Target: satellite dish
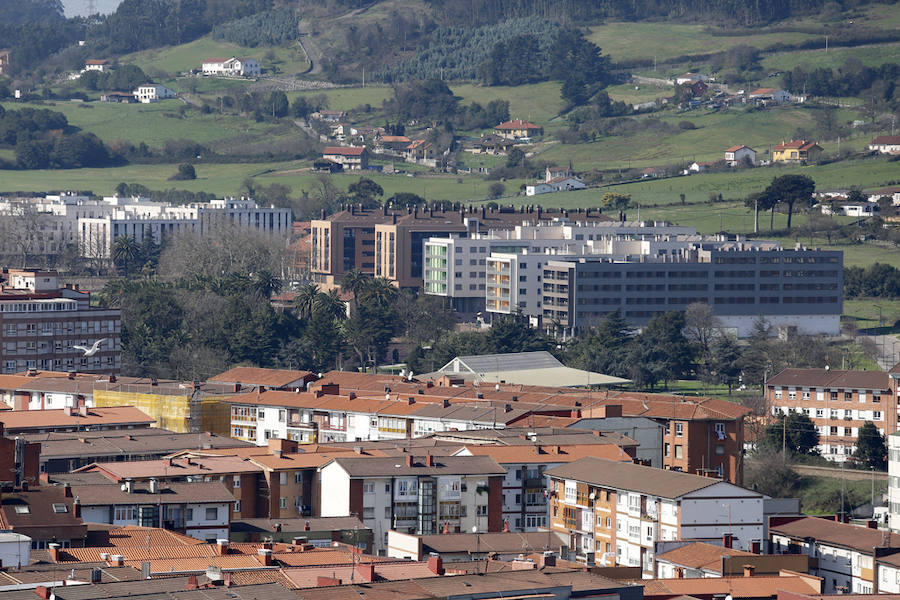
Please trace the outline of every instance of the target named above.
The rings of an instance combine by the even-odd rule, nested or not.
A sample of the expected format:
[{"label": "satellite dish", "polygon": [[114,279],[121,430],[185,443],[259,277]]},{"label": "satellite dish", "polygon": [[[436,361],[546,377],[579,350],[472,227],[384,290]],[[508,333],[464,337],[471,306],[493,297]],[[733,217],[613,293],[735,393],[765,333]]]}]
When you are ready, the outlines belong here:
[{"label": "satellite dish", "polygon": [[478,529],[477,525],[473,525],[472,529],[472,533],[478,533]]}]

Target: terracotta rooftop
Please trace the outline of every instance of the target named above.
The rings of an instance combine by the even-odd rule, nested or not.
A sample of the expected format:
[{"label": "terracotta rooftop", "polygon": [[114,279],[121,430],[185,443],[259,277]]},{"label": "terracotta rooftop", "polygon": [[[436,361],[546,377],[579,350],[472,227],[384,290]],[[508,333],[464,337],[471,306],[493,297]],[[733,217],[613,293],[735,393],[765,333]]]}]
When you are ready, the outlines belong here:
[{"label": "terracotta rooftop", "polygon": [[480,552],[519,553],[538,550],[549,550],[558,551],[560,547],[568,543],[568,537],[558,532],[489,532],[480,534],[464,533],[421,535],[423,555],[429,552],[447,553],[472,552],[477,546]]},{"label": "terracotta rooftop", "polygon": [[781,518],[774,517],[770,521],[770,534],[781,535],[797,539],[814,538],[819,544],[834,545],[857,550],[871,554],[873,547],[882,547],[885,543],[884,533],[876,529],[837,522],[830,518],[811,517]]},{"label": "terracotta rooftop", "polygon": [[[342,584],[362,583],[359,569],[352,564],[350,565],[298,568],[286,568],[282,570],[292,589],[314,588],[318,587],[318,577],[326,577],[340,580]],[[395,561],[391,562],[374,562],[374,582],[404,580],[438,577],[428,566],[427,562]]]},{"label": "terracotta rooftop", "polygon": [[518,446],[467,445],[457,456],[469,454],[476,456],[489,456],[501,464],[514,463],[518,464],[537,463],[546,464],[571,462],[586,457],[590,457],[631,463],[632,459],[619,445],[611,444],[559,445],[534,445],[530,447]]},{"label": "terracotta rooftop", "polygon": [[31,410],[5,411],[0,418],[7,432],[17,431],[60,429],[74,427],[84,427],[130,425],[150,425],[156,421],[138,408],[131,406],[116,407],[92,408],[87,411],[87,416],[80,416],[77,411],[71,414],[66,409],[52,410]]},{"label": "terracotta rooftop", "polygon": [[72,486],[72,492],[84,506],[99,506],[143,502],[152,502],[156,504],[211,503],[230,503],[234,501],[234,495],[220,482],[192,482],[188,483],[166,482],[159,483],[157,492],[150,492],[148,483],[140,482],[133,484],[133,492],[122,491],[120,486],[112,482],[108,485]]},{"label": "terracotta rooftop", "polygon": [[735,152],[741,149],[745,148],[750,149],[748,146],[742,145],[737,145],[731,147],[725,150],[727,151],[724,152]]},{"label": "terracotta rooftop", "polygon": [[365,147],[358,147],[328,146],[323,149],[322,155],[329,155],[354,156],[360,156],[367,151]]},{"label": "terracotta rooftop", "polygon": [[798,369],[790,368],[782,371],[773,377],[767,380],[767,386],[782,387],[802,387],[855,389],[890,390],[889,374],[882,371],[860,371],[821,369]]},{"label": "terracotta rooftop", "polygon": [[692,569],[701,569],[720,573],[722,568],[722,558],[733,556],[756,556],[751,553],[737,549],[700,542],[693,542],[667,552],[657,554],[656,559]]},{"label": "terracotta rooftop", "polygon": [[549,469],[545,472],[549,477],[572,479],[599,486],[633,491],[665,498],[677,498],[723,482],[722,480],[674,471],[621,462],[617,462],[593,458],[584,458],[577,461]]},{"label": "terracotta rooftop", "polygon": [[872,145],[900,145],[900,136],[878,136],[873,140]]},{"label": "terracotta rooftop", "polygon": [[413,466],[407,466],[406,460],[392,457],[382,458],[350,458],[340,457],[332,460],[352,477],[374,477],[386,475],[398,476],[431,474],[436,475],[505,475],[506,471],[493,459],[489,457],[446,457],[440,456],[432,457],[433,466],[426,466],[426,456],[413,456]]},{"label": "terracotta rooftop", "polygon": [[715,596],[730,597],[736,599],[749,598],[776,598],[779,591],[798,593],[821,593],[822,578],[803,574],[785,574],[780,576],[730,577],[714,578],[653,579],[636,582],[644,586],[644,598],[668,598],[681,595],[706,598]]},{"label": "terracotta rooftop", "polygon": [[201,458],[179,459],[167,459],[140,461],[110,462],[94,463],[76,470],[74,473],[96,471],[103,473],[112,480],[120,482],[126,479],[138,479],[158,478],[165,479],[199,475],[203,476],[227,474],[262,472],[262,468],[243,458],[232,456],[209,456]]},{"label": "terracotta rooftop", "polygon": [[537,130],[542,128],[541,127],[525,120],[515,119],[501,123],[495,127],[495,129],[506,130],[529,129]]},{"label": "terracotta rooftop", "polygon": [[310,380],[315,378],[312,372],[302,371],[245,367],[236,367],[208,379],[210,382],[241,383],[279,388],[287,386],[299,381]]},{"label": "terracotta rooftop", "polygon": [[774,151],[781,151],[789,149],[804,150],[808,150],[818,145],[814,142],[805,140],[792,140],[789,142],[782,142],[774,147]]}]

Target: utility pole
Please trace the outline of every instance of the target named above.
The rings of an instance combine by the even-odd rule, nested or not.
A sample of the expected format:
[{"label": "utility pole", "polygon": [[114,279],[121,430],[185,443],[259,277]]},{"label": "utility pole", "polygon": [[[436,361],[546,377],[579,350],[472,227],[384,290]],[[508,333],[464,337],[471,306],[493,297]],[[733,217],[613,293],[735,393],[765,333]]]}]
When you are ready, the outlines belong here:
[{"label": "utility pole", "polygon": [[759,229],[759,220],[758,197],[755,197],[754,202],[754,233],[758,233]]},{"label": "utility pole", "polygon": [[782,428],[783,432],[782,439],[782,455],[783,463],[787,462],[786,461],[786,436],[787,418],[787,414],[782,414]]}]

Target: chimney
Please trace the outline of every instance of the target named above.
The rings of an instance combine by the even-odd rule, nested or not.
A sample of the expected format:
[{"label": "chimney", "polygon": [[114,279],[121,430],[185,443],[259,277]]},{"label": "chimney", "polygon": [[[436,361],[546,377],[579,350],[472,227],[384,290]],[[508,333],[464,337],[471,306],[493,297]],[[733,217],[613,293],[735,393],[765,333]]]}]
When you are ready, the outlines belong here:
[{"label": "chimney", "polygon": [[878,529],[878,525],[877,520],[867,520],[866,523],[866,527],[870,529]]},{"label": "chimney", "polygon": [[449,399],[443,399],[442,404],[443,408],[447,408],[450,406],[450,402]]},{"label": "chimney", "polygon": [[746,577],[752,577],[754,574],[755,570],[755,566],[751,564],[746,564],[744,565],[743,566],[743,576]]},{"label": "chimney", "polygon": [[124,555],[110,555],[109,560],[110,566],[120,567],[124,566]]},{"label": "chimney", "polygon": [[406,466],[409,467],[413,467],[414,465],[414,460],[412,455],[411,454],[406,456]]},{"label": "chimney", "polygon": [[233,384],[233,392],[239,392],[241,389],[241,383],[239,382],[237,382]]},{"label": "chimney", "polygon": [[428,563],[428,567],[430,571],[437,575],[444,575],[444,570],[442,561],[442,557],[437,553],[433,552],[429,554]]},{"label": "chimney", "polygon": [[722,544],[724,548],[732,549],[733,545],[733,533],[724,533],[723,535]]},{"label": "chimney", "polygon": [[90,572],[90,581],[93,585],[93,583],[101,583],[102,579],[102,570],[98,568],[92,568]]},{"label": "chimney", "polygon": [[374,563],[366,563],[364,564],[358,564],[356,567],[356,572],[364,582],[373,582],[375,574],[375,568]]},{"label": "chimney", "polygon": [[549,566],[556,566],[556,558],[555,554],[551,551],[546,551],[541,554],[540,560],[540,567]]},{"label": "chimney", "polygon": [[198,582],[196,574],[190,574],[186,586],[186,590],[191,591],[198,589]]},{"label": "chimney", "polygon": [[280,522],[274,524],[274,531],[277,532],[281,532],[282,530],[282,525]]},{"label": "chimney", "polygon": [[292,538],[292,542],[293,546],[300,547],[304,546],[307,543],[308,539],[307,537],[299,536]]},{"label": "chimney", "polygon": [[88,410],[87,406],[81,404],[78,408],[79,415],[82,417],[87,417],[88,415]]},{"label": "chimney", "polygon": [[72,493],[71,486],[68,482],[64,486],[64,497],[68,498],[72,498]]},{"label": "chimney", "polygon": [[677,566],[674,570],[675,574],[675,578],[679,579],[683,579],[684,577],[684,572],[683,568]]},{"label": "chimney", "polygon": [[36,595],[43,600],[50,600],[51,596],[51,588],[44,586],[36,586],[35,591]]},{"label": "chimney", "polygon": [[257,551],[258,553],[258,557],[264,566],[272,566],[272,550],[267,548],[261,548]]},{"label": "chimney", "polygon": [[159,492],[159,483],[157,479],[153,478],[152,477],[149,481],[149,493],[154,494],[160,493]]},{"label": "chimney", "polygon": [[310,521],[306,520],[304,526],[304,531],[309,531],[311,527],[310,525]]},{"label": "chimney", "polygon": [[216,539],[216,554],[220,556],[228,555],[229,551],[229,539]]},{"label": "chimney", "polygon": [[357,397],[355,392],[350,392],[348,395],[348,400],[353,400]]},{"label": "chimney", "polygon": [[59,563],[59,557],[61,545],[58,543],[52,543],[48,545],[48,552],[51,559],[54,563]]},{"label": "chimney", "polygon": [[79,519],[82,517],[81,510],[81,505],[79,497],[75,497],[73,501],[73,514],[74,518]]},{"label": "chimney", "polygon": [[110,374],[108,379],[109,383],[116,383],[116,377],[114,374]]},{"label": "chimney", "polygon": [[761,541],[759,540],[754,540],[752,541],[751,542],[751,552],[754,554],[761,554]]},{"label": "chimney", "polygon": [[72,371],[68,373],[67,378],[70,380],[74,380],[76,377],[76,373],[73,371]]},{"label": "chimney", "polygon": [[512,409],[511,404],[508,403],[504,405],[504,412],[507,413],[511,411]]},{"label": "chimney", "polygon": [[509,521],[506,519],[504,519],[503,524],[503,532],[505,533],[509,533],[510,531],[509,525]]},{"label": "chimney", "polygon": [[429,467],[434,467],[434,460],[433,456],[430,453],[426,453],[426,466]]},{"label": "chimney", "polygon": [[222,581],[224,587],[229,588],[232,586],[232,571],[226,571],[222,573]]}]

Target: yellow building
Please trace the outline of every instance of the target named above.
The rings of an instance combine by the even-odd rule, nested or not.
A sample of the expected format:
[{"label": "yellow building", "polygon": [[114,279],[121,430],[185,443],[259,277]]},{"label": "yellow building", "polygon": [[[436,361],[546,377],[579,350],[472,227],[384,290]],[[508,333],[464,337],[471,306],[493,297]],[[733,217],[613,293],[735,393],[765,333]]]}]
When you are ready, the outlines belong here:
[{"label": "yellow building", "polygon": [[532,138],[543,133],[542,127],[520,119],[514,119],[500,124],[495,127],[494,133],[507,139],[519,140],[525,138]]},{"label": "yellow building", "polygon": [[797,163],[806,162],[815,162],[823,154],[823,149],[815,142],[804,140],[792,140],[789,142],[783,142],[774,147],[772,158],[773,162]]},{"label": "yellow building", "polygon": [[222,400],[234,392],[234,385],[167,381],[163,382],[121,382],[115,381],[99,381],[94,384],[93,395],[94,406],[101,407],[124,406],[135,406],[156,420],[153,426],[181,433],[201,432],[205,431],[224,436],[230,436],[230,405]]}]

